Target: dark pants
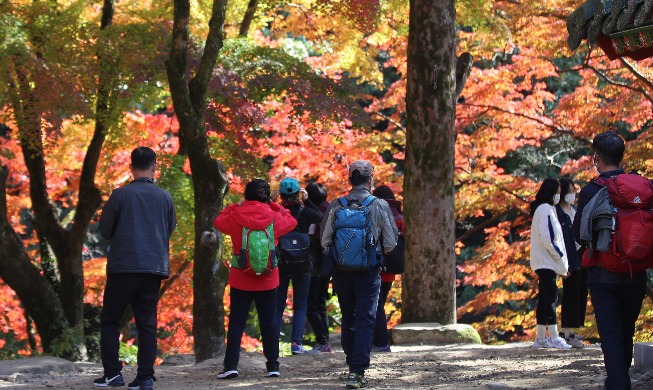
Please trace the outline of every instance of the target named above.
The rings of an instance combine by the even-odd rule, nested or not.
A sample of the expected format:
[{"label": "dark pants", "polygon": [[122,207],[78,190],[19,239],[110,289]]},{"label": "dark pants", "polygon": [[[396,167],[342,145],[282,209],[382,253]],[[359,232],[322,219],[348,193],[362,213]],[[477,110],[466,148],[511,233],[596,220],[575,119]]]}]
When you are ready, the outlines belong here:
[{"label": "dark pants", "polygon": [[119,353],[120,321],[127,307],[131,304],[138,333],[137,378],[141,380],[153,378],[154,372],[154,366],[157,350],[157,306],[161,281],[161,277],[150,274],[135,274],[109,273],[107,277],[103,300],[103,306],[101,314],[101,337],[100,341],[101,357],[105,375],[111,377],[121,372],[123,363],[119,360]]},{"label": "dark pants", "polygon": [[[556,307],[558,299],[556,281],[557,274],[553,270],[545,269],[539,269],[535,271],[539,278],[538,284],[539,288],[538,301],[536,311],[536,319],[538,325],[556,325]],[[557,335],[551,335],[551,337],[557,337]]]},{"label": "dark pants", "polygon": [[308,296],[307,319],[315,335],[317,344],[329,344],[329,324],[326,306],[327,301],[329,298],[328,290],[330,277],[311,276],[311,278]]},{"label": "dark pants", "polygon": [[563,280],[563,293],[561,303],[561,328],[578,328],[584,326],[587,302],[588,298],[587,273],[587,269],[578,269],[580,270],[571,271],[570,276]]},{"label": "dark pants", "polygon": [[291,342],[299,344],[303,344],[303,339],[307,315],[307,308],[310,280],[310,274],[296,275],[292,276],[288,275],[284,275],[280,272],[279,278],[280,282],[277,290],[276,313],[276,318],[277,332],[280,333],[283,316],[285,310],[289,285],[292,280],[293,292],[293,312],[292,317]]},{"label": "dark pants", "polygon": [[635,327],[635,323],[639,315],[645,293],[645,281],[632,284],[591,283],[589,287],[594,308],[604,359],[604,363],[607,375],[605,382],[605,389],[610,390],[631,389],[629,373],[633,355],[633,338]]},{"label": "dark pants", "polygon": [[334,291],[337,295],[342,314],[342,330],[341,343],[346,356],[346,362],[349,367],[349,371],[353,373],[363,373],[369,367],[370,359],[370,354],[381,282],[379,268],[362,272],[345,272],[335,271],[333,278]]},{"label": "dark pants", "polygon": [[387,298],[392,287],[393,282],[382,282],[381,284],[376,316],[374,333],[372,345],[378,347],[384,347],[389,345],[389,338],[387,328],[387,317],[384,308]]},{"label": "dark pants", "polygon": [[230,292],[230,310],[227,337],[227,345],[224,360],[224,368],[228,370],[235,370],[238,366],[241,341],[248,317],[252,301],[254,301],[258,315],[259,322],[263,345],[263,353],[266,358],[268,370],[278,370],[279,344],[279,335],[276,324],[276,289],[261,291],[246,291],[231,287]]}]

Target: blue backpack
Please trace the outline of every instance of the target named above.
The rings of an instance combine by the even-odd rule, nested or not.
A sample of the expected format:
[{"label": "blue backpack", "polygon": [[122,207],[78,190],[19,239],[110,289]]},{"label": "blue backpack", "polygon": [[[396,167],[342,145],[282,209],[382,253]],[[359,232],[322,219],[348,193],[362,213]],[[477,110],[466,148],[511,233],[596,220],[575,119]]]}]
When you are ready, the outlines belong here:
[{"label": "blue backpack", "polygon": [[382,259],[377,250],[375,240],[371,232],[371,213],[368,206],[378,198],[369,195],[362,203],[358,201],[350,201],[344,197],[338,199],[342,207],[336,210],[334,214],[334,231],[330,247],[332,259],[339,270],[346,271],[361,271],[368,270],[381,265]]}]

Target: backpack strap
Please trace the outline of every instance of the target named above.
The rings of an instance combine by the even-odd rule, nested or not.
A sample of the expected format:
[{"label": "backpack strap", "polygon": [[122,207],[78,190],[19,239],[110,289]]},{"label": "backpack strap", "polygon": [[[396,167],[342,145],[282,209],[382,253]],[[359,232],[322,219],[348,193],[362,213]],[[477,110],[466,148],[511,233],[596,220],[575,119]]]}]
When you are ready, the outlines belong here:
[{"label": "backpack strap", "polygon": [[366,207],[368,206],[377,199],[378,199],[376,196],[370,195],[362,202],[362,206]]},{"label": "backpack strap", "polygon": [[349,200],[345,197],[340,197],[342,198],[338,198],[338,200],[343,207],[347,207],[349,204]]}]

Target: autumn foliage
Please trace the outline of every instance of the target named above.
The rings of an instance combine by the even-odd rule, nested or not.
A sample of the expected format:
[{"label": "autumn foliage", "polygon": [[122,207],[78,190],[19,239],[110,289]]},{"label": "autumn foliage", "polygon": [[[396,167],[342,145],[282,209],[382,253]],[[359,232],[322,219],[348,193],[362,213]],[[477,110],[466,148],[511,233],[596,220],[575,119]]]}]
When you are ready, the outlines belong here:
[{"label": "autumn foliage", "polygon": [[[534,330],[535,276],[529,266],[530,219],[527,208],[540,182],[547,177],[570,177],[581,186],[595,175],[587,157],[594,134],[615,127],[628,142],[624,166],[653,178],[652,142],[653,83],[650,59],[638,62],[609,61],[600,49],[581,48],[572,53],[566,47],[565,18],[579,3],[571,0],[531,0],[519,1],[458,1],[459,51],[472,53],[475,63],[457,106],[455,178],[456,198],[458,320],[475,325],[486,342],[530,339]],[[247,1],[229,3],[226,31],[228,37],[209,87],[209,105],[206,120],[211,155],[225,164],[230,182],[228,202],[239,201],[244,184],[252,177],[268,177],[273,187],[290,175],[305,185],[314,180],[326,185],[331,200],[347,191],[347,164],[362,157],[374,163],[376,182],[389,185],[401,197],[405,136],[405,107],[408,2],[391,0],[323,1],[301,0],[290,5],[274,1],[261,3],[247,38],[235,38]],[[106,200],[112,189],[128,182],[129,153],[135,145],[149,145],[159,154],[159,184],[173,194],[180,220],[172,241],[171,268],[173,275],[161,298],[159,324],[161,356],[192,352],[192,302],[193,188],[188,161],[179,154],[179,126],[162,76],[170,29],[171,9],[157,2],[117,2],[116,35],[101,38],[85,28],[98,22],[99,8],[64,1],[60,7],[76,17],[80,34],[61,34],[62,46],[78,44],[77,56],[103,41],[103,49],[117,57],[118,108],[102,152],[95,181]],[[48,192],[56,206],[59,220],[65,227],[74,210],[84,154],[93,132],[92,105],[79,105],[96,97],[89,74],[99,74],[99,69],[64,67],[70,59],[51,56],[52,65],[33,57],[38,64],[47,65],[60,80],[41,96],[45,114],[42,124]],[[48,263],[35,230],[28,184],[30,180],[18,140],[16,117],[10,102],[0,96],[0,165],[7,167],[7,215],[34,263],[42,270]],[[0,279],[0,358],[40,352],[34,327],[13,292]],[[95,216],[84,247],[85,303],[101,306],[107,243],[97,234]],[[13,53],[8,37],[20,38],[21,25],[1,22],[0,57]],[[392,326],[400,322],[401,279],[397,280],[386,308]],[[200,1],[193,32],[195,45],[200,48],[209,9]],[[637,337],[648,338],[651,332],[651,305],[646,303]],[[11,9],[12,20],[30,19],[22,13],[37,11],[22,6]],[[592,316],[588,316],[586,335],[596,337]],[[246,341],[248,348],[256,348],[258,341],[254,333]],[[144,86],[135,92],[127,86],[133,79]],[[2,74],[16,71],[0,59]],[[125,332],[123,342],[134,343],[133,335]],[[166,37],[163,45],[153,37]]]}]

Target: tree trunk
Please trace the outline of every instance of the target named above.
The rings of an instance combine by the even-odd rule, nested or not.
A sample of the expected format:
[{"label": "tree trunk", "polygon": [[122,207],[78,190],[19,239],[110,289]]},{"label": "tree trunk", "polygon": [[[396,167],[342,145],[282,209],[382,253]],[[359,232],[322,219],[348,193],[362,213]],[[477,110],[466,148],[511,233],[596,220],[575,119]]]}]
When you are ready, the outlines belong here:
[{"label": "tree trunk", "polygon": [[[40,241],[46,241],[55,256],[60,280],[56,285],[59,299],[55,307],[62,308],[66,321],[62,322],[55,316],[48,321],[56,322],[55,329],[59,329],[61,334],[68,326],[73,330],[66,342],[73,344],[71,351],[60,351],[66,357],[74,359],[85,358],[83,322],[84,277],[82,259],[83,242],[86,238],[91,219],[101,204],[101,194],[94,182],[97,167],[109,120],[111,82],[105,74],[99,74],[96,110],[96,124],[94,134],[85,156],[80,181],[78,200],[72,225],[69,230],[61,225],[47,190],[45,158],[42,137],[41,124],[42,112],[39,112],[34,103],[40,89],[48,88],[47,85],[34,84],[28,76],[46,69],[27,69],[17,64],[15,76],[12,80],[13,91],[11,99],[18,128],[18,135],[30,178],[30,197]],[[54,305],[48,293],[56,291],[46,278],[39,275],[42,284],[49,286],[33,290],[29,298],[45,302],[49,305]],[[49,351],[52,340],[56,335],[43,335],[36,317],[44,315],[38,312],[39,307],[31,309],[19,293],[19,297],[36,323],[42,338],[44,350]],[[100,29],[105,29],[111,24],[113,12],[113,0],[105,0]],[[16,257],[17,261],[28,263],[20,265],[28,271],[32,265],[30,257]],[[1,247],[0,251],[15,252],[14,243],[6,241],[7,247]],[[108,69],[109,63],[99,54],[100,69]],[[47,276],[51,277],[53,273],[49,270]],[[53,315],[57,313],[47,312]]]},{"label": "tree trunk", "polygon": [[246,37],[247,35],[256,11],[258,3],[258,0],[249,0],[248,6],[240,26],[239,35],[241,37]]},{"label": "tree trunk", "polygon": [[455,268],[454,189],[453,174],[454,160],[455,80],[456,46],[454,0],[411,0],[408,45],[407,95],[407,129],[404,192],[406,227],[406,267],[402,282],[402,322],[437,322],[443,324],[455,324]]},{"label": "tree trunk", "polygon": [[17,295],[25,309],[34,322],[41,339],[41,343],[44,351],[49,352],[55,340],[69,327],[59,298],[52,287],[33,264],[25,249],[22,240],[14,230],[7,218],[6,179],[9,171],[3,165],[0,169],[0,276],[3,280]]},{"label": "tree trunk", "polygon": [[[225,272],[219,272],[221,244],[219,240],[203,240],[204,233],[212,230],[212,220],[220,209],[228,186],[226,173],[221,163],[211,158],[208,147],[205,125],[206,97],[207,86],[212,77],[219,52],[223,44],[226,0],[214,0],[206,45],[196,72],[189,72],[187,58],[188,54],[190,11],[189,0],[174,0],[174,19],[170,57],[166,64],[167,72],[174,109],[179,121],[181,143],[185,148],[179,153],[187,153],[190,162],[194,191],[195,241],[193,279],[193,329],[195,358],[197,362],[218,357],[224,349],[224,309],[222,303],[224,288]],[[196,75],[187,83],[186,78],[188,73]]]}]

